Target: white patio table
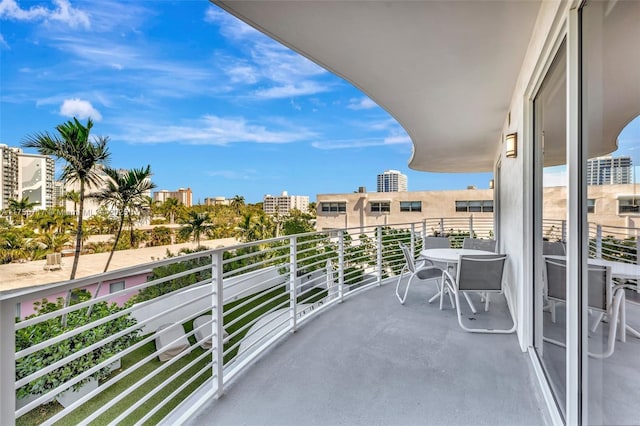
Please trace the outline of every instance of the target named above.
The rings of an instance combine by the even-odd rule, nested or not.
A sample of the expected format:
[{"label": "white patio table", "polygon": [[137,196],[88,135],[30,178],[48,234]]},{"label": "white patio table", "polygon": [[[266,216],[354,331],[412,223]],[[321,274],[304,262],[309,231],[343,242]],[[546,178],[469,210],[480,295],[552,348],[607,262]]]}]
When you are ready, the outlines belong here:
[{"label": "white patio table", "polygon": [[[460,258],[460,256],[467,255],[484,255],[497,254],[493,252],[483,250],[456,248],[437,248],[433,249],[425,249],[420,252],[420,256],[433,262],[446,264],[447,270],[451,269],[454,273],[450,274],[455,278],[455,269]],[[429,304],[438,297],[440,300],[440,310],[443,306],[443,299],[445,288],[444,281],[441,286],[440,291],[429,300]],[[466,293],[462,293],[472,309],[475,313],[475,307]],[[452,306],[453,304],[453,300],[451,300]]]}]

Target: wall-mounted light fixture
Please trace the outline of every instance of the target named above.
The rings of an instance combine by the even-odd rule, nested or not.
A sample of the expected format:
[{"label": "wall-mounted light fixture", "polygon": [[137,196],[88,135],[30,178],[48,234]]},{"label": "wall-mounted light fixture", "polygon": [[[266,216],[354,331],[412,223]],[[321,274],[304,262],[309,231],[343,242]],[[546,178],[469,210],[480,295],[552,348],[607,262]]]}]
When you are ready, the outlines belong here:
[{"label": "wall-mounted light fixture", "polygon": [[511,133],[506,136],[506,157],[509,158],[516,158],[517,156],[517,133]]},{"label": "wall-mounted light fixture", "polygon": [[494,179],[491,179],[489,182],[489,189],[494,189],[494,184],[495,186]]}]

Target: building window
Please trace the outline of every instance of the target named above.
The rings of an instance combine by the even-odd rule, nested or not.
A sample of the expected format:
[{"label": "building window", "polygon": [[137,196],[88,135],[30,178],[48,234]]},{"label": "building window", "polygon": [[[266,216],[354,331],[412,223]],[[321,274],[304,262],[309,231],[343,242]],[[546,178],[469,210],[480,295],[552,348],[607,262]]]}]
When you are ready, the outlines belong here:
[{"label": "building window", "polygon": [[422,210],[422,202],[420,201],[408,201],[402,202],[401,200],[400,205],[400,211],[403,212],[421,212]]},{"label": "building window", "polygon": [[640,200],[633,198],[628,198],[624,199],[618,199],[618,214],[631,213],[640,213],[640,208],[639,204]]},{"label": "building window", "polygon": [[326,213],[346,213],[346,202],[322,202],[321,205],[321,212]]},{"label": "building window", "polygon": [[109,291],[110,293],[114,293],[118,291],[124,290],[125,286],[125,285],[124,281],[120,281],[118,282],[110,283],[109,287]]},{"label": "building window", "polygon": [[461,201],[455,201],[455,211],[458,212],[493,212],[493,200],[465,200]]},{"label": "building window", "polygon": [[588,199],[587,202],[587,213],[594,213],[595,211],[595,199]]},{"label": "building window", "polygon": [[390,202],[386,201],[372,201],[374,202],[370,202],[370,211],[373,213],[379,213],[390,212]]}]

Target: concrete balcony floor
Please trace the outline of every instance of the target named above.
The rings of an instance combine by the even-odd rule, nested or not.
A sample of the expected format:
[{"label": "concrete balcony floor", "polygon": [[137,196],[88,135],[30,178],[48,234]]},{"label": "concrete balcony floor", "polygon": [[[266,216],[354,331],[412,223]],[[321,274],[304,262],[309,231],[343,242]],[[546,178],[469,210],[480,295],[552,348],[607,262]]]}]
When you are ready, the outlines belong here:
[{"label": "concrete balcony floor", "polygon": [[[546,409],[527,354],[520,351],[515,334],[505,335],[470,334],[458,326],[455,312],[448,303],[440,311],[437,302],[429,305],[426,300],[436,291],[433,283],[414,281],[405,306],[400,305],[394,294],[396,280],[388,280],[384,285],[356,295],[329,309],[299,328],[297,332],[282,340],[228,386],[223,397],[201,408],[186,424],[195,425],[442,425],[542,425],[548,423]],[[491,313],[494,319],[507,313],[503,295],[492,298]],[[470,325],[482,324],[479,318]]]}]

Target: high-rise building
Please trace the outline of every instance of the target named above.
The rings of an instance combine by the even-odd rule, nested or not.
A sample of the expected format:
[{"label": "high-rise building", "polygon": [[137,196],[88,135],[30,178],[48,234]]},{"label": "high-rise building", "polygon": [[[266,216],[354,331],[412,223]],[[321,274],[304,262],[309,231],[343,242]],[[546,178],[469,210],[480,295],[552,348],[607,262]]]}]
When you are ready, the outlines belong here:
[{"label": "high-rise building", "polygon": [[632,161],[630,157],[599,157],[587,160],[587,185],[593,185],[622,184],[630,184],[633,180]]},{"label": "high-rise building", "polygon": [[53,207],[54,178],[55,166],[54,160],[48,156],[36,154],[21,153],[18,154],[18,162],[19,166],[18,170],[19,198],[22,199],[28,198],[30,202],[35,203],[34,210],[42,210]]},{"label": "high-rise building", "polygon": [[1,190],[0,203],[0,209],[6,209],[10,199],[20,200],[28,197],[30,202],[35,203],[34,209],[39,210],[53,207],[54,203],[53,197],[55,164],[52,158],[44,155],[23,153],[22,149],[5,145],[0,145],[0,186]]},{"label": "high-rise building", "polygon": [[0,145],[0,210],[5,210],[8,206],[9,199],[18,199],[18,155],[21,150],[17,148],[10,147],[6,145]]},{"label": "high-rise building", "polygon": [[291,195],[291,196],[284,190],[280,196],[265,195],[263,199],[263,209],[265,213],[273,215],[274,214],[284,215],[288,214],[290,210],[295,209],[299,210],[303,212],[308,212],[309,202],[309,196]]},{"label": "high-rise building", "polygon": [[396,170],[389,170],[377,175],[377,192],[403,192],[408,190],[407,183],[407,176]]},{"label": "high-rise building", "polygon": [[178,190],[174,191],[163,190],[157,191],[153,193],[153,200],[157,202],[164,203],[167,199],[171,198],[176,199],[180,203],[187,207],[192,207],[192,192],[190,188],[179,188]]}]

